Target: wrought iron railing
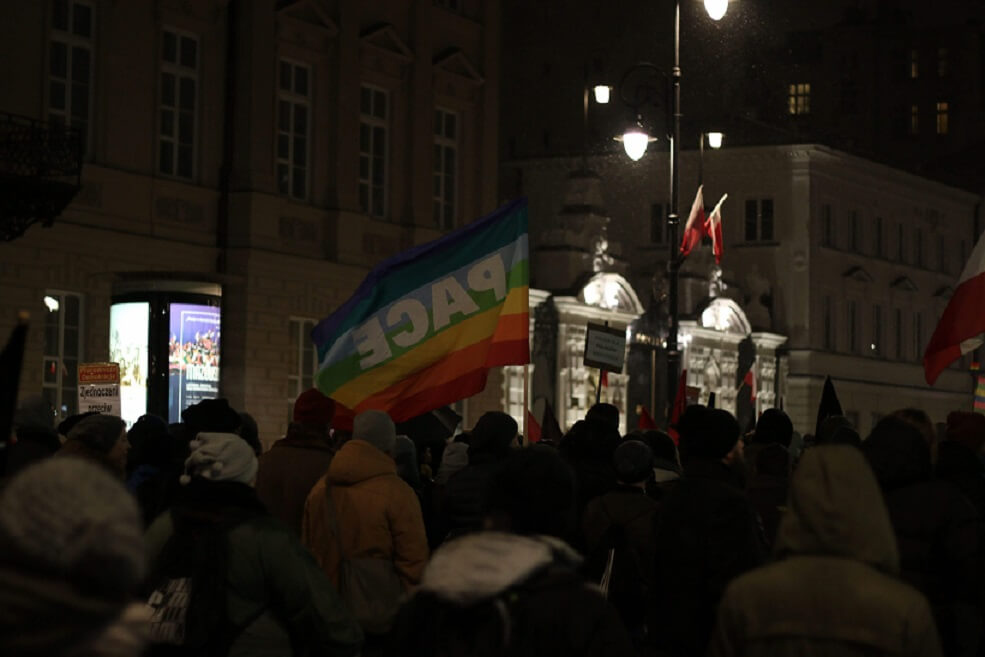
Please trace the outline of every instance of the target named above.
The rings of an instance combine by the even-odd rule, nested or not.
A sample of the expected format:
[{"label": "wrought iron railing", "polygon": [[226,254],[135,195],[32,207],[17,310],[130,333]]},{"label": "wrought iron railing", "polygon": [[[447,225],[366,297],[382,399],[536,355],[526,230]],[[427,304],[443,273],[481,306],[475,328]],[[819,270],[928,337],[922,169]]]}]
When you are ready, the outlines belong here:
[{"label": "wrought iron railing", "polygon": [[47,123],[25,117],[0,112],[0,240],[12,240],[22,235],[29,226],[38,221],[49,227],[79,191],[82,160],[81,139],[78,131],[57,123]]}]

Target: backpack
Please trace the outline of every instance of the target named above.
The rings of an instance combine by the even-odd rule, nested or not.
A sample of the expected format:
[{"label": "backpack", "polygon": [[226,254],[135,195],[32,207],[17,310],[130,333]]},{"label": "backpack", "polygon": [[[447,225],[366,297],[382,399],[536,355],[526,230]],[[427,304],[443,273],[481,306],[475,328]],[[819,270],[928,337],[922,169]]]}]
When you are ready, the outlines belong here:
[{"label": "backpack", "polygon": [[155,570],[148,579],[148,585],[145,589],[146,601],[151,613],[148,629],[148,647],[145,657],[219,657],[226,655],[239,634],[262,613],[264,609],[243,623],[235,626],[227,620],[228,589],[226,580],[229,531],[256,514],[256,509],[240,510],[231,515],[211,510],[175,507],[171,512],[174,520],[174,531],[163,548]]},{"label": "backpack", "polygon": [[331,530],[335,536],[340,557],[338,593],[366,634],[386,634],[391,628],[403,599],[403,587],[394,565],[391,559],[368,557],[351,558],[346,557],[342,544],[337,512],[331,493],[331,487],[326,487],[328,507],[332,526]]},{"label": "backpack", "polygon": [[640,563],[640,556],[630,543],[626,531],[626,524],[617,524],[613,522],[604,501],[600,499],[601,508],[610,521],[609,526],[596,546],[588,556],[585,563],[585,573],[593,581],[597,582],[603,595],[617,611],[624,622],[631,630],[643,627],[646,621],[646,610],[650,600],[650,591],[643,574],[643,570]]}]

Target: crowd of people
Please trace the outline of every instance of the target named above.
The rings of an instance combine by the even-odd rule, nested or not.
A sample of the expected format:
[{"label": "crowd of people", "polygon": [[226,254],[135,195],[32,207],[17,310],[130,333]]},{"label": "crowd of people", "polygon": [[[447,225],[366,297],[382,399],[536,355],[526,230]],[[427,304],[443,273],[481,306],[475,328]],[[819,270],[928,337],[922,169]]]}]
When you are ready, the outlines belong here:
[{"label": "crowd of people", "polygon": [[669,434],[641,429],[622,436],[617,408],[598,403],[556,443],[527,444],[509,414],[487,412],[468,430],[450,437],[402,436],[387,412],[372,410],[356,415],[350,432],[333,429],[334,403],[314,389],[298,397],[287,434],[264,452],[252,418],[217,398],[187,408],[176,425],[146,414],[128,432],[122,419],[97,413],[71,417],[56,427],[42,399],[21,403],[0,486],[0,655],[11,656],[230,655],[234,656],[373,655],[456,657],[571,655],[602,656],[863,655],[985,655],[985,415],[954,411],[939,428],[921,410],[903,409],[880,420],[864,441],[844,416],[827,417],[814,436],[801,441],[783,410],[769,409],[745,437],[733,415],[721,409],[690,405]]}]

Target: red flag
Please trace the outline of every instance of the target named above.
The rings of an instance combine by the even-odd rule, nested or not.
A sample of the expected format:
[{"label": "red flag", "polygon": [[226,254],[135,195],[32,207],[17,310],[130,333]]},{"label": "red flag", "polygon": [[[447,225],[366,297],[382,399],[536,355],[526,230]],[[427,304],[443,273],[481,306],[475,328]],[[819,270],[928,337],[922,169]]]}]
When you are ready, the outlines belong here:
[{"label": "red flag", "polygon": [[716,264],[720,264],[723,252],[722,222],[721,207],[728,195],[724,194],[716,205],[705,223],[705,233],[711,237]]},{"label": "red flag", "polygon": [[680,252],[683,256],[687,256],[700,241],[702,237],[706,234],[706,225],[704,209],[703,192],[703,186],[699,186],[686,223],[680,248]]},{"label": "red flag", "polygon": [[668,429],[668,433],[676,445],[679,441],[679,437],[678,433],[674,427],[678,422],[686,409],[687,403],[686,368],[681,373],[673,407],[671,412],[670,425]]},{"label": "red flag", "polygon": [[750,400],[755,402],[757,395],[756,384],[754,372],[751,368],[744,376],[743,383],[750,387]]},{"label": "red flag", "polygon": [[608,370],[602,370],[600,377],[600,384],[603,388],[608,386]]},{"label": "red flag", "polygon": [[981,334],[985,331],[985,304],[981,303],[985,295],[985,239],[980,238],[965,266],[957,285],[926,348],[923,360],[926,380],[929,385],[933,385],[942,371],[958,358],[984,344]]},{"label": "red flag", "polygon": [[658,428],[655,421],[644,406],[638,404],[637,408],[638,422],[638,429],[643,430],[655,430]]},{"label": "red flag", "polygon": [[536,420],[533,414],[527,409],[527,433],[526,437],[529,443],[536,443],[541,440],[542,432],[540,424]]}]

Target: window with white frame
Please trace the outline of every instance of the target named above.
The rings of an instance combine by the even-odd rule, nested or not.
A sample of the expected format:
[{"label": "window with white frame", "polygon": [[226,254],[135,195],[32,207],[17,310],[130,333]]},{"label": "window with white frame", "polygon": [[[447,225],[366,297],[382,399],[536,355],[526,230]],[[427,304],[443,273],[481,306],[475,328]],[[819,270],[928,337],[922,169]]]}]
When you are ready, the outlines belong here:
[{"label": "window with white frame", "polygon": [[[503,370],[503,410],[517,422],[520,432],[522,433],[525,419],[524,396],[524,374],[525,368],[521,366],[505,366]],[[531,376],[532,367],[528,367],[528,376]]]},{"label": "window with white frame", "polygon": [[278,69],[276,172],[279,193],[300,200],[306,200],[308,195],[309,143],[311,129],[310,122],[310,86],[311,80],[310,69],[307,65],[280,58]]},{"label": "window with white frame", "polygon": [[388,155],[389,96],[387,91],[364,83],[361,88],[360,114],[359,195],[360,206],[363,212],[374,217],[385,218],[387,213]]},{"label": "window with white frame", "polygon": [[836,350],[836,337],[834,321],[834,316],[832,308],[832,301],[830,296],[824,296],[822,302],[823,328],[823,345],[826,350]]},{"label": "window with white frame", "polygon": [[188,179],[194,178],[197,123],[199,52],[199,41],[196,36],[165,27],[162,32],[160,83],[158,169],[161,174]]},{"label": "window with white frame", "polygon": [[913,317],[913,350],[914,360],[919,362],[922,358],[924,345],[923,344],[923,329],[922,314],[919,312],[914,312]]},{"label": "window with white frame", "polygon": [[290,318],[288,324],[288,391],[287,395],[288,407],[288,422],[293,416],[293,405],[298,396],[303,392],[313,387],[314,379],[318,366],[317,349],[311,337],[312,331],[316,323],[314,319],[302,318]]},{"label": "window with white frame", "polygon": [[902,361],[904,348],[903,325],[903,315],[902,310],[897,308],[895,311],[895,319],[894,323],[895,327],[895,358]]},{"label": "window with white frame", "polygon": [[89,3],[67,0],[53,0],[49,38],[49,70],[47,94],[47,116],[49,121],[58,122],[79,131],[83,153],[87,152],[90,139],[90,121],[93,72],[94,11]]},{"label": "window with white frame", "polygon": [[834,232],[832,212],[832,208],[830,204],[823,204],[821,208],[822,242],[822,246],[835,247],[834,236]]},{"label": "window with white frame", "polygon": [[745,241],[749,242],[758,241],[774,241],[773,199],[750,199],[745,201]]},{"label": "window with white frame", "polygon": [[58,418],[65,418],[78,412],[77,397],[78,364],[83,354],[83,300],[81,295],[70,292],[47,290],[43,299],[47,311],[44,323],[44,340],[42,386],[42,397],[54,408]]},{"label": "window with white frame", "polygon": [[846,322],[848,349],[851,353],[858,353],[858,325],[857,302],[853,300],[849,300],[846,304]]},{"label": "window with white frame", "polygon": [[810,91],[811,85],[807,83],[788,84],[788,114],[793,115],[805,115],[810,113]]},{"label": "window with white frame", "polygon": [[870,350],[874,355],[878,355],[883,352],[882,337],[882,307],[879,305],[874,305],[872,319],[872,333],[870,346]]},{"label": "window with white frame", "polygon": [[949,103],[942,101],[936,103],[936,133],[939,135],[946,135],[949,131]]},{"label": "window with white frame", "polygon": [[434,112],[433,179],[433,217],[436,227],[449,230],[455,227],[457,216],[458,116],[455,112],[437,107]]}]

